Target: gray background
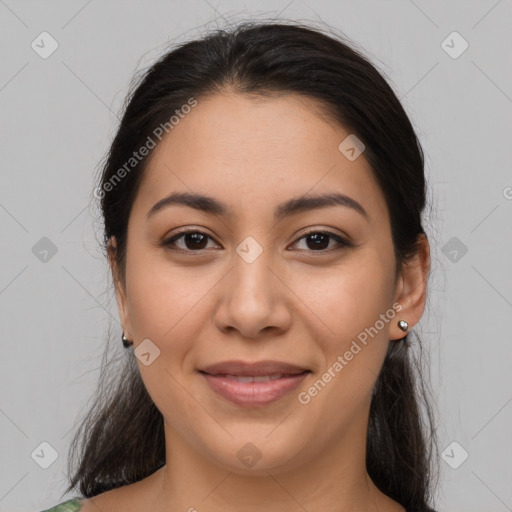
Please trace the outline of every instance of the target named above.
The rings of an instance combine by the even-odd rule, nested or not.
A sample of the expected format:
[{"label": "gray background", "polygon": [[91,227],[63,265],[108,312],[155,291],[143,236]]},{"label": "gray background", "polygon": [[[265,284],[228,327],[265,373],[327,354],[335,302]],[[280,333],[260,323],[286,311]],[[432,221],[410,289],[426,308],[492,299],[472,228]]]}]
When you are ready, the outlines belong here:
[{"label": "gray background", "polygon": [[[69,1],[31,2],[0,0],[0,35],[2,54],[0,89],[2,162],[0,197],[1,246],[0,293],[2,351],[0,393],[0,511],[41,510],[58,502],[66,484],[66,458],[75,422],[95,389],[109,322],[116,340],[120,333],[116,306],[108,284],[106,263],[98,244],[101,226],[91,194],[97,169],[115,132],[122,103],[134,72],[155,60],[169,43],[197,37],[203,30],[245,18],[280,17],[308,22],[326,21],[360,45],[389,80],[411,118],[425,150],[432,211],[425,220],[432,248],[433,267],[428,309],[415,331],[421,336],[429,358],[433,392],[438,405],[441,477],[436,506],[439,511],[512,511],[511,425],[512,421],[511,331],[512,323],[512,236],[512,174],[511,170],[512,80],[510,53],[512,46],[512,1],[424,1],[416,0],[354,1],[260,1],[256,7],[250,2],[216,0],[132,2]],[[60,46],[45,60],[30,45],[46,30]],[[59,456],[47,470],[32,452],[41,453],[40,443],[48,442]],[[445,51],[460,52],[463,41],[447,37],[456,30],[470,46],[455,59]],[[48,244],[49,238],[58,252],[43,253]],[[123,356],[121,343],[116,341],[113,354]],[[463,449],[470,455],[462,464]]]}]

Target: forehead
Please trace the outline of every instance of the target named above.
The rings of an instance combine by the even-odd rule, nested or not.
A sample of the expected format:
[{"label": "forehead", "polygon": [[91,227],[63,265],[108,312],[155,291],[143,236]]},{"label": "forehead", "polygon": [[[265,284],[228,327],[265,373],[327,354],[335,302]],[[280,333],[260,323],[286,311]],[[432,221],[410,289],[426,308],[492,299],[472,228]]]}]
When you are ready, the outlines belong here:
[{"label": "forehead", "polygon": [[182,192],[193,191],[216,197],[230,205],[237,212],[247,215],[272,203],[279,203],[288,198],[313,193],[339,192],[352,197],[363,205],[370,215],[378,219],[387,218],[385,201],[363,153],[360,157],[351,161],[337,148],[351,133],[325,115],[321,103],[313,99],[291,94],[263,98],[234,93],[224,93],[199,98],[195,107],[178,122],[153,151],[142,181],[136,203],[142,203],[149,208],[158,200],[176,190]]}]

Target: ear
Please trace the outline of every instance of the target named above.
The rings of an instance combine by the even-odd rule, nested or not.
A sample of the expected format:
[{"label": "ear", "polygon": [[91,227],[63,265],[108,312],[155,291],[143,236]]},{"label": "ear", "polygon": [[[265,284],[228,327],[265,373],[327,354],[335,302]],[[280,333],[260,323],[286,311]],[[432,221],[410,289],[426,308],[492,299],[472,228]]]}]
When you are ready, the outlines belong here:
[{"label": "ear", "polygon": [[418,251],[410,261],[405,264],[397,281],[395,296],[395,301],[402,305],[402,309],[397,314],[389,332],[391,340],[397,340],[402,338],[406,335],[397,325],[398,320],[405,320],[409,325],[409,330],[418,323],[424,311],[426,300],[427,281],[430,267],[430,249],[428,240],[425,234],[420,234],[418,242]]},{"label": "ear", "polygon": [[114,285],[116,298],[121,326],[122,330],[127,338],[131,341],[133,339],[132,334],[131,324],[128,312],[125,285],[121,276],[119,267],[118,266],[116,258],[117,251],[116,240],[113,235],[108,242],[107,251],[110,268],[112,274]]}]

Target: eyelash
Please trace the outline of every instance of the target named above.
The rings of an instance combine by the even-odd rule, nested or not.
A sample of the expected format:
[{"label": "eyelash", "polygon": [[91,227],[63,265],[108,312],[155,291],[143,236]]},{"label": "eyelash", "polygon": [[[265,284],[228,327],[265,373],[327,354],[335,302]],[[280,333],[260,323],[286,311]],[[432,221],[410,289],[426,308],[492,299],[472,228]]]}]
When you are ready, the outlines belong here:
[{"label": "eyelash", "polygon": [[[324,249],[316,251],[305,249],[300,251],[312,253],[326,254],[345,248],[351,247],[352,244],[340,236],[329,231],[313,230],[304,234],[295,241],[293,245],[305,238],[314,234],[321,234],[326,235],[334,239],[338,243],[338,247],[328,249]],[[168,239],[163,241],[162,245],[173,251],[185,253],[202,253],[208,249],[204,249],[194,250],[177,248],[173,247],[176,241],[188,234],[198,234],[205,235],[212,240],[214,239],[206,233],[195,229],[190,229],[177,234]]]}]

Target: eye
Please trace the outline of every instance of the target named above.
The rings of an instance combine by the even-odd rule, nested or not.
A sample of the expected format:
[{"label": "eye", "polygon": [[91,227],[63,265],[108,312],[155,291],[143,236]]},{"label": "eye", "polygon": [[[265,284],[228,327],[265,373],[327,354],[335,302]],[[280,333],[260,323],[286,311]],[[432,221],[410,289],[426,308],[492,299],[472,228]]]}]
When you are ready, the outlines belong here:
[{"label": "eye", "polygon": [[[313,248],[313,251],[308,252],[329,252],[345,247],[350,247],[352,244],[340,236],[328,231],[310,231],[298,239],[295,243],[296,244],[305,238],[306,242],[306,247],[309,249]],[[329,248],[330,241],[334,240],[336,242],[335,246]]]},{"label": "eye", "polygon": [[[350,247],[352,244],[337,234],[327,231],[317,231],[308,232],[294,242],[293,246],[297,244],[302,240],[306,240],[306,249],[298,249],[309,252],[317,252],[322,253],[340,249],[344,247]],[[207,234],[197,230],[186,230],[164,241],[163,245],[173,250],[180,250],[184,252],[199,252],[205,250],[209,239],[212,240],[214,239]],[[182,239],[185,248],[177,246],[176,242]],[[328,246],[333,239],[336,243],[333,248]]]},{"label": "eye", "polygon": [[188,252],[197,252],[205,249],[205,245],[208,239],[214,240],[210,236],[203,232],[196,230],[188,230],[178,234],[163,242],[163,246],[169,247],[173,250],[175,249],[177,241],[183,238],[183,241],[185,245],[185,248],[181,247],[176,248]]}]

